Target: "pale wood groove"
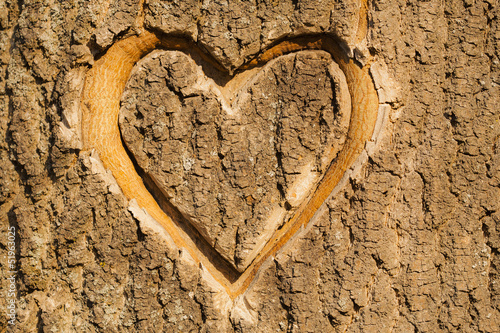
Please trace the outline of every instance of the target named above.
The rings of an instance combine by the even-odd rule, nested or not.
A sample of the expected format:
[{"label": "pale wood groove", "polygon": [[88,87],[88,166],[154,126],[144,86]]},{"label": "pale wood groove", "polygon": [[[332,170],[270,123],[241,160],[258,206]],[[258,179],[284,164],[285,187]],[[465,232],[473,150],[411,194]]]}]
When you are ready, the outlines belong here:
[{"label": "pale wood groove", "polygon": [[[127,199],[133,199],[164,227],[179,248],[185,248],[197,263],[201,263],[226,290],[231,299],[244,292],[265,260],[276,253],[299,229],[307,224],[363,150],[367,141],[371,138],[376,123],[378,107],[378,97],[369,72],[369,65],[362,68],[351,59],[346,57],[333,39],[327,36],[306,36],[279,43],[264,52],[257,58],[238,69],[243,70],[263,64],[283,54],[308,49],[324,50],[330,53],[345,75],[351,97],[352,109],[348,135],[343,148],[328,169],[314,192],[281,229],[277,231],[247,269],[238,277],[232,278],[225,272],[221,272],[216,261],[209,260],[197,247],[191,238],[175,224],[172,220],[160,207],[144,184],[122,144],[118,124],[118,115],[120,107],[120,99],[133,67],[136,62],[153,50],[162,47],[167,49],[193,52],[195,45],[180,38],[160,37],[150,32],[145,31],[139,36],[134,36],[117,42],[98,60],[87,74],[82,99],[82,130],[85,150],[96,149],[105,167],[111,171]],[[215,61],[211,60],[218,69]]]}]

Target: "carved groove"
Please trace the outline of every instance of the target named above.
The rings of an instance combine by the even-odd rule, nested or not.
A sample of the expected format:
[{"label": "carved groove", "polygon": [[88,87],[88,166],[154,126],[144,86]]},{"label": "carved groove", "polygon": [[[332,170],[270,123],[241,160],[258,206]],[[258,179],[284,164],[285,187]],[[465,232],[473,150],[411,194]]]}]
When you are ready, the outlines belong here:
[{"label": "carved groove", "polygon": [[[120,99],[133,67],[143,57],[156,48],[189,52],[197,52],[218,69],[222,70],[220,65],[198,49],[196,45],[180,38],[161,36],[148,32],[144,32],[139,36],[133,36],[115,43],[87,74],[82,99],[83,121],[82,127],[85,149],[96,149],[105,167],[110,169],[127,198],[133,199],[164,227],[179,248],[185,248],[197,263],[202,264],[226,290],[232,298],[244,292],[265,260],[276,253],[297,231],[308,223],[364,148],[366,142],[371,138],[377,117],[378,99],[372,80],[368,72],[370,66],[360,67],[351,59],[347,58],[333,38],[326,36],[305,36],[278,43],[237,70],[241,71],[260,66],[275,58],[284,54],[301,50],[324,50],[330,53],[345,75],[351,98],[352,108],[348,133],[343,148],[327,170],[313,193],[297,210],[293,217],[286,222],[271,238],[246,270],[240,276],[232,269],[227,269],[227,263],[204,245],[203,241],[189,228],[182,228],[172,219],[179,220],[179,214],[168,203],[163,201],[151,184],[147,185],[158,199],[156,200],[148,190],[123,146],[118,125],[118,115],[120,108]],[[164,207],[165,211],[159,206],[158,201]]]}]

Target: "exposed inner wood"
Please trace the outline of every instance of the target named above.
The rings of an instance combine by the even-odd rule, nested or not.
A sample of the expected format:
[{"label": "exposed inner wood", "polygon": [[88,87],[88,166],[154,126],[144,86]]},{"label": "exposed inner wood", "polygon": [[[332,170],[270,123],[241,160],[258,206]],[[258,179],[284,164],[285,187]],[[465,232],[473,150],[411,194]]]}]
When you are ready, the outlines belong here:
[{"label": "exposed inner wood", "polygon": [[105,167],[111,170],[126,197],[134,200],[164,227],[178,247],[187,249],[195,261],[203,265],[226,290],[232,298],[244,292],[253,279],[263,262],[278,251],[299,229],[307,224],[364,148],[366,142],[371,138],[377,117],[378,99],[372,80],[368,72],[368,66],[362,68],[354,61],[346,57],[334,39],[328,36],[306,36],[280,42],[262,53],[256,58],[241,67],[238,72],[261,66],[271,60],[284,54],[301,50],[324,50],[330,53],[345,75],[351,98],[352,109],[348,134],[343,148],[327,170],[313,194],[299,207],[293,217],[287,221],[281,229],[277,230],[244,272],[239,275],[227,270],[224,260],[204,250],[197,244],[204,243],[194,232],[180,227],[172,220],[177,218],[175,212],[169,209],[163,210],[153,196],[148,190],[123,146],[118,125],[118,113],[120,109],[120,99],[133,67],[137,61],[156,48],[161,48],[199,53],[218,69],[222,67],[200,50],[196,45],[181,38],[162,36],[144,31],[140,36],[133,36],[115,43],[103,57],[98,60],[87,75],[82,98],[83,122],[81,126],[86,150],[94,149],[98,152]]}]

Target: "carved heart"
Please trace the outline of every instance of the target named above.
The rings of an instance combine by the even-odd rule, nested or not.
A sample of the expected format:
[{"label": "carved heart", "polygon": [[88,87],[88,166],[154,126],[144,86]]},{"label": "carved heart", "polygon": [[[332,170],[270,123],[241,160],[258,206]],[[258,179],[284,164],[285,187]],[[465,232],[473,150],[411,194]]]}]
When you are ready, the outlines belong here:
[{"label": "carved heart", "polygon": [[350,108],[348,90],[343,73],[327,52],[317,50],[299,52],[281,56],[269,62],[262,68],[244,72],[234,77],[216,76],[217,82],[205,76],[202,67],[186,54],[178,51],[155,51],[140,61],[132,73],[122,98],[120,125],[123,139],[142,170],[148,174],[166,197],[214,248],[240,272],[244,271],[279,227],[288,219],[310,194],[343,145],[349,124]]},{"label": "carved heart", "polygon": [[[157,196],[158,202],[145,186],[141,177],[122,144],[118,121],[121,97],[127,81],[134,66],[140,59],[158,47],[173,50],[182,50],[188,53],[197,53],[217,67],[217,63],[198,49],[195,44],[182,39],[169,36],[160,37],[148,32],[144,32],[139,36],[130,37],[114,44],[103,57],[98,60],[87,74],[82,97],[82,131],[85,149],[96,149],[103,163],[112,173],[127,198],[136,200],[138,205],[147,211],[151,217],[160,223],[176,246],[187,250],[193,260],[203,266],[225,289],[229,296],[233,298],[245,291],[266,259],[276,253],[299,229],[307,224],[327,198],[343,176],[345,172],[356,160],[374,131],[378,108],[378,98],[369,71],[369,66],[361,67],[346,56],[330,36],[307,36],[281,42],[265,51],[257,58],[244,65],[240,70],[244,70],[260,66],[287,53],[303,50],[323,50],[331,54],[345,76],[351,100],[351,113],[347,137],[340,151],[328,167],[316,186],[308,187],[312,191],[295,210],[290,217],[273,224],[275,228],[282,223],[270,237],[264,232],[266,223],[255,223],[264,227],[256,231],[270,240],[262,242],[263,247],[256,242],[250,249],[256,253],[241,256],[242,262],[233,261],[241,270],[248,265],[244,272],[238,273],[215,253],[209,243],[207,247],[196,235],[184,230],[184,225],[175,223],[176,217],[175,212],[166,207],[167,213],[159,207],[163,200],[161,196]],[[324,157],[329,161],[330,155],[324,152],[336,146],[329,143],[327,134],[325,143],[320,140],[321,145],[312,147],[312,155],[304,154],[303,160],[310,159],[315,167],[311,168],[308,163],[298,164],[300,172],[287,181],[286,172],[282,175],[283,197],[273,195],[269,198],[285,198],[293,207],[293,192],[300,198],[308,191],[293,190],[295,180],[306,179],[308,174],[321,171],[328,163],[317,161]],[[244,124],[240,121],[245,118],[254,130],[245,132],[248,137],[243,142],[258,141],[259,136],[268,137],[265,128],[256,131],[255,118],[260,111],[251,112],[246,116],[240,116],[239,122],[235,121],[237,112],[227,114],[227,109],[220,108],[223,112],[213,115],[220,117],[220,122],[203,116],[203,111],[200,119],[195,119],[195,124],[214,126],[235,122],[235,128]],[[207,240],[217,247],[217,236],[210,236],[208,226],[200,217],[201,213],[182,206],[192,199],[184,199],[173,191],[172,198],[178,200],[177,205],[201,231],[206,230]],[[219,96],[215,92],[213,97],[223,105],[223,95],[230,96],[229,92],[238,90],[238,82],[246,81],[242,75],[240,80],[235,80]],[[265,211],[263,207],[284,208],[289,210],[283,200],[273,206],[269,206],[264,194],[257,205]],[[252,101],[252,97],[260,98],[253,90],[249,101],[241,104],[236,96],[234,105],[240,105],[241,115],[245,115],[246,106],[257,102]],[[139,162],[154,165],[164,160],[159,156],[141,160],[140,149],[135,153]],[[304,132],[299,131],[296,138],[303,134],[299,150],[308,145],[310,129],[304,129]],[[153,167],[151,174],[161,186],[160,177],[169,176],[168,169],[163,173]],[[171,88],[179,98],[179,103],[193,92],[177,90],[173,84]],[[261,175],[274,167],[272,163],[264,163],[264,173],[253,172],[249,174]],[[257,183],[249,192],[252,200],[260,199],[252,196],[258,189]],[[271,214],[264,214],[262,221],[273,221]],[[223,156],[218,165],[223,165],[227,152],[218,150]],[[231,175],[223,181],[243,179],[239,176]],[[256,88],[253,83],[240,89],[243,93],[249,88]],[[208,93],[199,88],[198,97],[202,98]],[[182,168],[189,169],[188,165],[195,166],[188,159],[185,166],[182,162]],[[234,157],[238,150],[233,151],[231,162],[241,161]],[[167,142],[172,140],[176,134],[169,132]],[[255,81],[265,80],[266,75],[259,75]],[[292,114],[298,117],[301,113],[298,107]],[[233,166],[234,173],[243,171],[237,166]],[[183,173],[182,178],[188,180],[192,175]],[[169,195],[169,182],[163,192]],[[237,193],[244,193],[245,186],[241,186]],[[230,252],[219,251],[230,259]],[[317,156],[313,150],[319,147],[320,152]],[[272,72],[273,65],[269,63],[268,70]],[[276,111],[267,114],[276,117]],[[245,160],[243,166],[252,164]],[[183,122],[184,125],[194,124],[192,122]],[[290,121],[290,128],[297,123]],[[287,147],[282,153],[291,152]],[[246,239],[258,239],[257,235]],[[335,125],[340,132],[343,127]],[[346,115],[342,107],[341,116]],[[152,137],[156,135],[152,126]],[[242,155],[249,157],[246,153],[245,148]],[[305,101],[301,96],[297,101]],[[334,129],[326,133],[336,133]],[[196,142],[191,138],[186,142]],[[194,159],[195,163],[204,160]],[[212,161],[208,156],[205,161]],[[289,83],[294,80],[288,80],[284,83]],[[148,182],[148,176],[143,179]],[[276,178],[274,184],[279,184]]]}]

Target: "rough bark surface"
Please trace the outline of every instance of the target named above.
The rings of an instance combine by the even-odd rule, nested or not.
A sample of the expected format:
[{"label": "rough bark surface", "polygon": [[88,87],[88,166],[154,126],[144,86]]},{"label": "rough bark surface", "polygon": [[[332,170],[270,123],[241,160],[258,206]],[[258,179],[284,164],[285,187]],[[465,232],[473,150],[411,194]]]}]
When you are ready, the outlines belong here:
[{"label": "rough bark surface", "polygon": [[[495,0],[405,1],[307,0],[195,1],[141,0],[74,1],[62,0],[22,1],[0,0],[0,331],[23,332],[500,332],[500,4]],[[191,39],[231,72],[284,37],[324,33],[338,38],[347,54],[364,63],[375,60],[372,73],[386,117],[374,146],[310,225],[265,263],[245,293],[232,301],[220,291],[205,270],[193,264],[188,254],[148,227],[92,151],[82,149],[80,99],[87,70],[117,41],[137,33],[141,28]],[[237,228],[222,217],[237,215],[259,200],[257,188],[245,192],[240,182],[247,181],[245,166],[225,166],[224,134],[212,133],[226,126],[219,99],[205,91],[192,91],[188,59],[178,66],[172,59],[188,55],[159,52],[138,64],[122,100],[122,135],[138,165],[159,182],[166,181],[165,192],[200,230],[206,230],[208,241],[237,265]],[[261,183],[287,207],[286,189],[304,164],[289,154],[306,152],[316,168],[331,137],[324,133],[335,133],[341,146],[345,125],[334,93],[338,83],[326,69],[329,58],[317,51],[281,57],[269,71],[274,83],[257,83],[248,90],[249,101],[238,105],[248,115],[249,131],[270,138],[255,122],[260,103],[273,103],[256,98],[260,90],[282,89],[283,97],[312,107],[289,111],[298,119],[281,128],[293,128],[289,140],[298,144],[274,150],[258,172],[249,172],[253,178],[272,170],[274,179]],[[203,160],[214,164],[213,176],[225,170],[222,193],[230,200],[246,200],[223,209],[207,191],[223,182],[193,183],[196,168]],[[6,294],[9,289],[8,228],[16,230],[16,317],[14,325],[8,323]],[[193,154],[191,174],[170,172],[164,163],[174,163],[168,151],[176,139],[186,146],[176,149],[178,164],[182,159],[182,149]],[[303,67],[305,76],[295,81],[286,78],[302,65],[300,60],[316,62]],[[317,99],[307,99],[294,84],[318,89]],[[209,229],[211,210],[219,213],[221,229]],[[162,102],[178,108],[155,115]],[[169,131],[156,130],[163,117]],[[217,156],[209,155],[210,145],[217,145]],[[211,209],[195,211],[205,200]],[[190,127],[198,127],[199,136],[192,137]],[[277,158],[291,159],[276,167]],[[260,198],[261,208],[270,207]]]},{"label": "rough bark surface", "polygon": [[235,96],[217,87],[189,57],[181,52],[165,51],[145,58],[131,77],[123,96],[121,130],[123,138],[141,169],[149,175],[170,200],[220,254],[235,266],[244,269],[251,260],[248,256],[258,244],[268,240],[271,235],[270,225],[278,228],[311,191],[344,142],[349,124],[349,114],[341,115],[340,100],[335,101],[336,91],[340,94],[340,87],[335,88],[334,80],[340,83],[340,69],[336,68],[329,54],[323,51],[304,51],[281,57],[256,73]]}]

